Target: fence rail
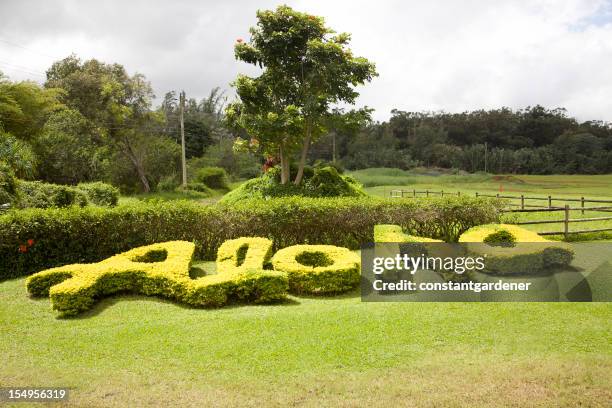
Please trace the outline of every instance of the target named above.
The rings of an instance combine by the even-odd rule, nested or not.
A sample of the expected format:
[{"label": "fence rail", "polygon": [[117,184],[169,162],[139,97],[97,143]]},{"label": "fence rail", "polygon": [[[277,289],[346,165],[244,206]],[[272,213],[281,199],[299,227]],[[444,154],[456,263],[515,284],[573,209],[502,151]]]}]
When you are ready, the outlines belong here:
[{"label": "fence rail", "polygon": [[[520,200],[520,204],[508,202],[508,207],[520,207],[518,208],[506,209],[502,212],[510,213],[564,212],[564,218],[560,220],[543,220],[523,221],[513,222],[514,225],[520,225],[563,224],[563,231],[553,231],[537,232],[541,235],[563,235],[566,241],[570,234],[576,234],[596,232],[612,231],[612,227],[608,228],[586,229],[569,231],[569,224],[574,223],[612,220],[612,216],[606,217],[570,218],[570,211],[579,211],[584,215],[585,211],[612,212],[612,206],[587,206],[584,204],[595,203],[612,204],[612,200],[592,199],[588,199],[584,197],[576,198],[564,198],[548,196],[546,197],[535,197],[522,195],[518,196],[514,196],[498,194],[493,195],[489,194],[484,194],[476,192],[475,196],[501,199]],[[450,192],[430,190],[392,190],[390,193],[391,198],[398,198],[409,197],[413,198],[434,196],[438,195],[442,197],[447,196],[461,196],[461,192]],[[562,206],[553,205],[553,202],[580,202],[580,207],[570,207],[567,203]],[[529,204],[525,202],[530,200],[537,201],[545,201],[547,205]]]}]

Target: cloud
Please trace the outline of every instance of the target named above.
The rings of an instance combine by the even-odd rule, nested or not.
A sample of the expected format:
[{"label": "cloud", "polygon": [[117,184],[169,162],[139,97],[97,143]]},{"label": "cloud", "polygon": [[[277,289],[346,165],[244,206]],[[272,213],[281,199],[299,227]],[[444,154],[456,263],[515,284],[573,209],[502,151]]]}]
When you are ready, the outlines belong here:
[{"label": "cloud", "polygon": [[[564,107],[582,120],[593,119],[612,120],[612,8],[611,1],[591,0],[488,1],[484,0],[412,2],[394,1],[299,1],[286,1],[297,9],[324,16],[331,28],[352,33],[354,51],[376,62],[380,76],[362,89],[359,104],[375,107],[377,120],[387,119],[391,109],[458,111],[505,106],[516,108],[539,104],[551,107]],[[229,84],[239,72],[254,73],[253,68],[234,60],[232,47],[236,37],[248,38],[248,28],[255,24],[255,10],[276,7],[275,1],[234,1],[230,2],[194,1],[119,1],[89,2],[70,0],[43,2],[8,0],[0,4],[0,15],[7,16],[0,30],[0,69],[15,79],[29,78],[39,80],[53,60],[73,52],[82,57],[122,63],[131,72],[145,73],[159,95],[173,89],[185,89],[190,96],[203,97],[214,87],[219,85],[231,94]]]}]

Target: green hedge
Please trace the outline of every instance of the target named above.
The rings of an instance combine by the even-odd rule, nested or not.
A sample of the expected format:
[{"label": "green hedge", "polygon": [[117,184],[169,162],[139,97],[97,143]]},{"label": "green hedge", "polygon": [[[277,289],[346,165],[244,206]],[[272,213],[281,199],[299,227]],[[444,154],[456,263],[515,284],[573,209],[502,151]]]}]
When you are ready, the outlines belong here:
[{"label": "green hedge", "polygon": [[226,170],[220,167],[205,167],[198,170],[196,174],[196,178],[197,182],[202,183],[207,186],[213,189],[229,190],[228,180]]},{"label": "green hedge", "polygon": [[327,244],[357,249],[362,243],[373,242],[374,224],[397,224],[411,234],[438,238],[455,242],[460,234],[472,226],[499,221],[499,204],[493,199],[467,197],[419,200],[410,199],[344,198],[314,198],[292,197],[266,200],[246,201],[230,206],[223,205],[207,206],[185,201],[173,201],[158,203],[139,203],[111,208],[92,207],[57,209],[28,209],[10,212],[0,216],[0,279],[26,275],[51,267],[73,263],[94,262],[135,247],[165,241],[184,240],[196,243],[196,256],[201,259],[214,259],[217,249],[226,240],[244,236],[267,237],[273,241],[275,250],[296,244]]},{"label": "green hedge", "polygon": [[85,206],[89,203],[87,194],[79,189],[73,186],[46,183],[39,181],[25,181],[21,180],[18,184],[18,199],[17,203],[19,208],[50,208],[54,207],[59,208],[73,206]]},{"label": "green hedge", "polygon": [[289,290],[295,294],[335,294],[348,291],[358,286],[360,281],[360,256],[346,248],[328,245],[295,245],[280,250],[273,257],[271,262],[275,270],[285,272],[288,276]]},{"label": "green hedge", "polygon": [[120,193],[119,189],[110,184],[99,182],[92,182],[88,183],[81,183],[77,185],[78,189],[85,193],[90,203],[98,205],[111,207],[117,205],[119,199]]},{"label": "green hedge", "polygon": [[72,316],[89,309],[101,297],[123,292],[132,292],[150,296],[155,295],[169,298],[194,306],[217,307],[236,302],[249,303],[265,303],[283,300],[286,296],[288,285],[287,276],[282,272],[237,268],[194,279],[190,278],[189,271],[195,247],[193,243],[184,241],[174,241],[136,248],[92,264],[74,264],[46,270],[30,276],[26,281],[27,290],[33,296],[49,296],[53,306],[63,316]]},{"label": "green hedge", "polygon": [[100,206],[114,206],[118,203],[119,195],[119,190],[115,187],[109,184],[101,182],[82,183],[75,187],[74,186],[46,183],[39,181],[24,181],[22,180],[17,183],[17,207],[22,208],[60,208],[74,206],[85,206],[91,203]]}]

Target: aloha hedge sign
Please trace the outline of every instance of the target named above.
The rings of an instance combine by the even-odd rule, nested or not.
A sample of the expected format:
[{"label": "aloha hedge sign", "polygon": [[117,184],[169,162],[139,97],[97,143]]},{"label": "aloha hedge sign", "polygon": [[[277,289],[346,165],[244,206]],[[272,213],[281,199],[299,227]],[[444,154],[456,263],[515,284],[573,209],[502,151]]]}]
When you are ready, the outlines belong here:
[{"label": "aloha hedge sign", "polygon": [[[217,256],[217,274],[204,276],[196,279],[190,278],[190,269],[195,247],[194,243],[183,241],[166,242],[136,248],[93,264],[74,264],[48,269],[30,276],[26,281],[27,290],[33,296],[49,296],[54,309],[64,316],[71,316],[91,308],[97,299],[117,293],[128,292],[168,298],[194,306],[217,307],[236,302],[245,303],[267,303],[283,300],[288,293],[329,293],[340,293],[355,288],[360,282],[360,260],[358,255],[345,248],[326,245],[298,245],[282,249],[272,257],[272,243],[269,239],[256,237],[245,237],[227,241],[219,248]],[[263,269],[270,261],[274,270]]]}]

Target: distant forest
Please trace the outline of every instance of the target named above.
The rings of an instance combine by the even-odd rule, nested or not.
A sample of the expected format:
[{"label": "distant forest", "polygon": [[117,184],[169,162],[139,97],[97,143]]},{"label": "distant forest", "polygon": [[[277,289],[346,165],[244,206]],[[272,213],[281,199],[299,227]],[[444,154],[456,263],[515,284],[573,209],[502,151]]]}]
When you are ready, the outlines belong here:
[{"label": "distant forest", "polygon": [[486,171],[492,173],[549,174],[599,174],[612,172],[612,124],[601,121],[589,121],[581,122],[570,116],[564,108],[549,109],[538,105],[519,110],[506,108],[458,113],[434,112],[407,112],[393,109],[390,121],[366,124],[357,131],[337,129],[319,140],[313,148],[311,154],[312,159],[334,160],[334,156],[345,168],[356,169],[375,167],[392,167],[408,169],[418,166],[462,169],[469,172]]}]

